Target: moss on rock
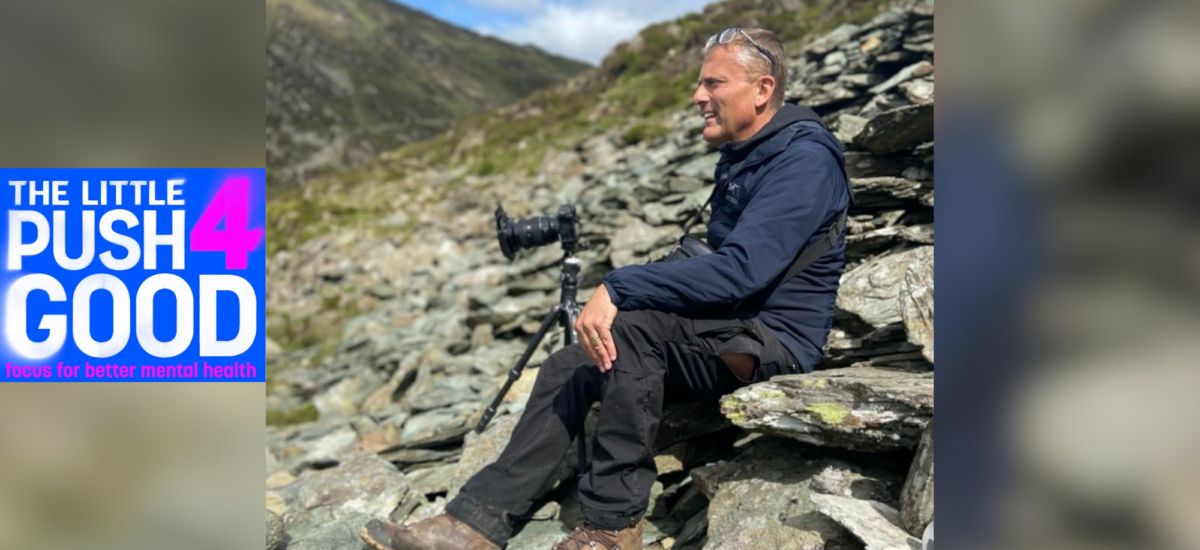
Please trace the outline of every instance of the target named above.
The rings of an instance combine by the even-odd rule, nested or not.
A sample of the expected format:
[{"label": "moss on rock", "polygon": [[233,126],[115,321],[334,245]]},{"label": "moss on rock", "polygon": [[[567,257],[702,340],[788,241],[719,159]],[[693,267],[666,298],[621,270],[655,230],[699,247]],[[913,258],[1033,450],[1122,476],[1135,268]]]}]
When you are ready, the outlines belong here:
[{"label": "moss on rock", "polygon": [[840,425],[850,413],[849,409],[842,405],[837,403],[817,403],[806,406],[804,410],[820,419],[822,423],[833,426]]}]

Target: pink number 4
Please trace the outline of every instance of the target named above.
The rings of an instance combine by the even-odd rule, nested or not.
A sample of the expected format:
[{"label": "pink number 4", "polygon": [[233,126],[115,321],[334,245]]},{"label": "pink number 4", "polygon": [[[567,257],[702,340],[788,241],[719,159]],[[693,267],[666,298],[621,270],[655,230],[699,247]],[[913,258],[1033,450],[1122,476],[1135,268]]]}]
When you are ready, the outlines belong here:
[{"label": "pink number 4", "polygon": [[[249,192],[249,180],[245,178],[235,178],[226,181],[200,217],[190,234],[191,251],[225,251],[226,269],[247,269],[247,254],[256,248],[264,233],[264,229],[248,230]],[[217,226],[223,217],[226,225],[223,230],[218,230]]]}]

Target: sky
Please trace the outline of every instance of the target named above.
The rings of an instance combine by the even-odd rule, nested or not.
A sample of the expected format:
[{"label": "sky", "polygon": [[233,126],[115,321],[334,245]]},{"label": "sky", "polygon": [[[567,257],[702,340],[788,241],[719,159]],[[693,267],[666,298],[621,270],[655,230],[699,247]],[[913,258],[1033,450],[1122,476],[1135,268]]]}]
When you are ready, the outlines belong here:
[{"label": "sky", "polygon": [[597,65],[617,43],[632,38],[643,28],[653,23],[674,19],[686,13],[701,11],[705,5],[718,0],[399,0],[392,0],[426,12],[435,17],[489,36],[520,44],[533,44],[548,52]]}]

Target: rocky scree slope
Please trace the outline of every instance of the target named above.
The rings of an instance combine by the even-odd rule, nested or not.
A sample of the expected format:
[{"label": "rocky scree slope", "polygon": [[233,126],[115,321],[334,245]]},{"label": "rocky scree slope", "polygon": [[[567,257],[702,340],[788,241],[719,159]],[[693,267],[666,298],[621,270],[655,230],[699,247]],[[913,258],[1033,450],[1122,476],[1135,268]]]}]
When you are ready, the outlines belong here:
[{"label": "rocky scree slope", "polygon": [[[354,533],[369,516],[411,522],[439,513],[471,474],[498,456],[523,408],[541,361],[562,344],[557,333],[546,339],[487,431],[477,436],[471,431],[545,312],[558,300],[559,248],[547,245],[506,263],[495,242],[491,211],[498,196],[514,215],[551,214],[561,202],[577,203],[590,250],[583,252],[582,303],[608,269],[655,258],[679,235],[679,225],[710,194],[717,153],[700,138],[701,118],[693,111],[666,114],[664,135],[626,146],[626,128],[615,128],[550,157],[532,178],[425,172],[406,212],[378,222],[383,229],[346,228],[273,255],[268,263],[271,303],[321,322],[322,311],[369,311],[351,318],[333,344],[271,353],[267,403],[277,424],[267,428],[266,493],[269,548],[360,548]],[[719,400],[668,407],[659,431],[655,460],[658,470],[645,538],[647,548],[775,549],[910,548],[933,513],[933,14],[933,2],[921,1],[888,10],[862,25],[846,25],[809,43],[791,58],[788,97],[817,109],[842,141],[858,202],[851,212],[847,262],[826,360],[813,374],[780,376],[735,392]],[[509,548],[544,548],[580,522],[571,450]],[[395,198],[379,187],[360,186],[358,200],[389,202]],[[396,237],[386,228],[412,228],[420,239]],[[456,179],[463,182],[450,190],[436,184]]]},{"label": "rocky scree slope", "polygon": [[272,183],[298,183],[325,171],[359,164],[399,145],[432,137],[466,115],[509,103],[588,69],[589,65],[549,54],[533,47],[514,45],[465,30],[388,0],[267,0],[266,112],[267,158]]}]

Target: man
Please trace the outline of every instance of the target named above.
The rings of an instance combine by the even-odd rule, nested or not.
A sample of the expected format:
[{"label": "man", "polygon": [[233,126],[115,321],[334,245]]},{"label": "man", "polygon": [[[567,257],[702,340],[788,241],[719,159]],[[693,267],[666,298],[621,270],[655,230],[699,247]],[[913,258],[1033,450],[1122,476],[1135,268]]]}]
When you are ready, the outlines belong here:
[{"label": "man", "polygon": [[[703,138],[721,147],[708,232],[711,254],[669,262],[628,266],[610,272],[580,313],[575,328],[581,343],[556,352],[543,363],[523,414],[500,458],[469,480],[442,515],[406,528],[374,519],[360,536],[376,550],[496,550],[508,543],[514,519],[528,514],[538,491],[560,463],[575,436],[581,437],[586,414],[594,401],[601,400],[590,468],[578,487],[585,522],[554,548],[559,549],[640,550],[644,515],[656,475],[653,446],[664,402],[713,398],[777,374],[809,371],[819,358],[830,326],[844,250],[840,219],[849,201],[840,146],[809,109],[782,103],[787,64],[781,43],[769,30],[731,28],[710,39],[693,101],[704,118]],[[782,276],[807,247],[826,238],[832,246],[798,275],[785,281]]]}]

